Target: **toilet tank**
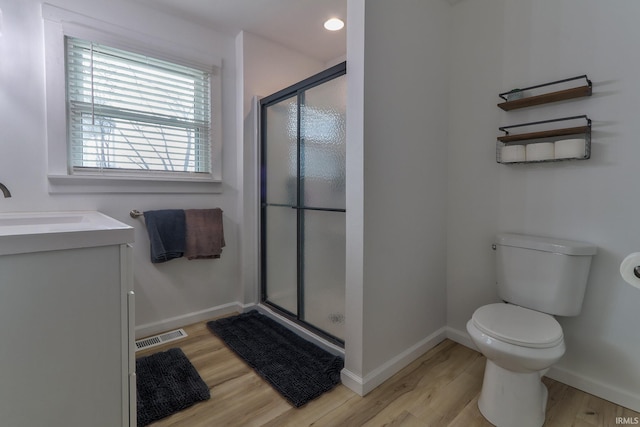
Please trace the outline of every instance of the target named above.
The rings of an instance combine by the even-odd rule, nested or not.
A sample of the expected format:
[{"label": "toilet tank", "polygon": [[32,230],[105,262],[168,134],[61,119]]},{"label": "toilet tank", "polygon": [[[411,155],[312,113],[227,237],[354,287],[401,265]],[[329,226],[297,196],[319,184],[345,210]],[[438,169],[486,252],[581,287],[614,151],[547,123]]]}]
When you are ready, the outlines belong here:
[{"label": "toilet tank", "polygon": [[588,243],[527,235],[503,233],[496,236],[497,285],[500,298],[507,302],[553,315],[568,316],[577,316],[581,310],[592,258],[596,253],[596,247]]}]

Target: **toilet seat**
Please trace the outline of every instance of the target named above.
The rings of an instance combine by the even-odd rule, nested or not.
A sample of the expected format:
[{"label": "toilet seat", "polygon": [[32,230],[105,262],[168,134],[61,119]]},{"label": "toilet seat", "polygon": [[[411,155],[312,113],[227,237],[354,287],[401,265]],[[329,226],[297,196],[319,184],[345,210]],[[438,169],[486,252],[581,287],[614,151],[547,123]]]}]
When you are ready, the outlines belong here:
[{"label": "toilet seat", "polygon": [[498,340],[524,347],[535,348],[549,348],[558,345],[563,339],[562,327],[552,316],[512,304],[497,303],[483,306],[477,309],[472,316],[473,324],[482,332]]}]

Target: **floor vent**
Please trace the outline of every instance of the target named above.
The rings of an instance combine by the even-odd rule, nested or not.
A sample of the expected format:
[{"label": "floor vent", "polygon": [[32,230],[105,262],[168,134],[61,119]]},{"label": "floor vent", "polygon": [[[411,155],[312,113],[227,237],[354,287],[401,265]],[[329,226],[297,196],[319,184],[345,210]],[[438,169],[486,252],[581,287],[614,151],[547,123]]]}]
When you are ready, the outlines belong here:
[{"label": "floor vent", "polygon": [[171,331],[154,336],[145,338],[135,341],[136,347],[136,351],[153,347],[169,342],[177,340],[188,336],[186,332],[182,328],[177,330]]}]

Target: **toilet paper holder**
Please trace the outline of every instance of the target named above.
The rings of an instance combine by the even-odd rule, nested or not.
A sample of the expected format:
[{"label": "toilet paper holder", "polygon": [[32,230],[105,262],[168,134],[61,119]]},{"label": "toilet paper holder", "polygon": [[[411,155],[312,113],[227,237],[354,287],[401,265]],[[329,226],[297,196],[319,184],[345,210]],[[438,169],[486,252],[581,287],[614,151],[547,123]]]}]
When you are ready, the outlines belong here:
[{"label": "toilet paper holder", "polygon": [[635,252],[626,256],[620,265],[620,273],[625,282],[638,289],[640,289],[640,252]]}]

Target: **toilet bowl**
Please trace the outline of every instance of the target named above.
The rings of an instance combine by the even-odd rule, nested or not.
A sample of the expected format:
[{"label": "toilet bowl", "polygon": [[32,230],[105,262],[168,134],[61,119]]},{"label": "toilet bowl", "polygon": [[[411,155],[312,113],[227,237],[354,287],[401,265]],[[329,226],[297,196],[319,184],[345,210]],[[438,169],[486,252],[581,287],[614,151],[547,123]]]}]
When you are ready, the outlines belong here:
[{"label": "toilet bowl", "polygon": [[541,427],[544,422],[548,392],[541,379],[548,369],[561,358],[565,351],[565,347],[561,326],[552,316],[515,305],[501,303],[485,305],[477,309],[467,324],[467,330],[474,343],[487,359],[482,388],[478,404],[481,413],[489,421],[499,427],[519,426],[526,427]]}]

